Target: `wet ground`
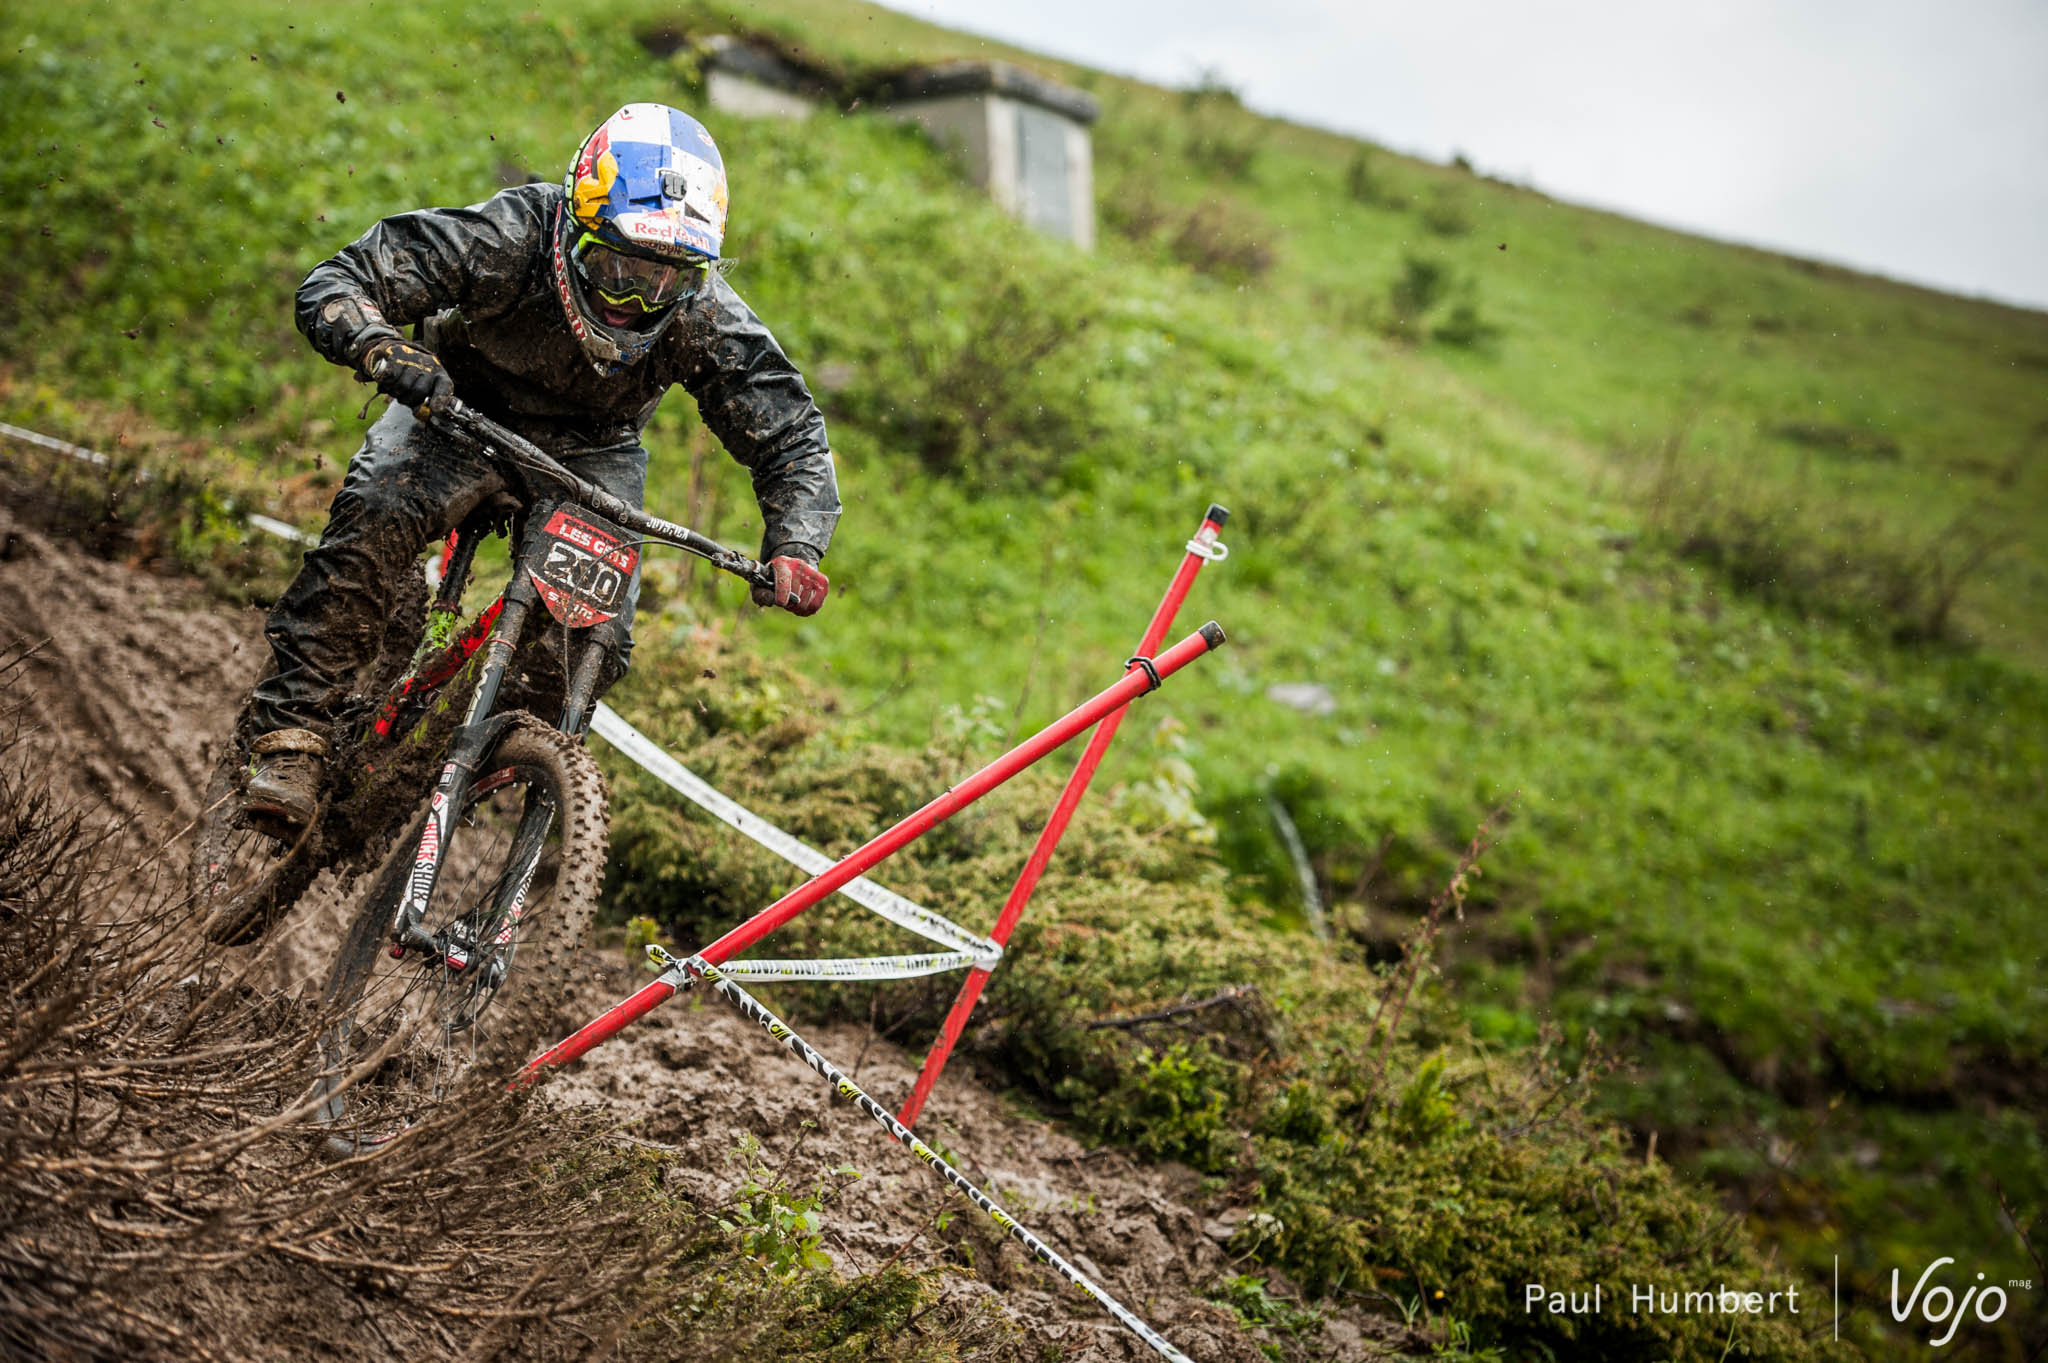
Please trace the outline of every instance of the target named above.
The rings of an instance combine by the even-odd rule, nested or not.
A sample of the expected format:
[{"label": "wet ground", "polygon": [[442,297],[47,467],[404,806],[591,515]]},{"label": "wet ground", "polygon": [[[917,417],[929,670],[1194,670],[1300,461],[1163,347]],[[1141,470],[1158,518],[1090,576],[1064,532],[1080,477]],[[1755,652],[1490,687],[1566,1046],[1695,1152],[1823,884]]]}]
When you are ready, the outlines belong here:
[{"label": "wet ground", "polygon": [[[597,1106],[620,1122],[620,1137],[673,1147],[689,1157],[688,1192],[710,1202],[724,1197],[748,1172],[734,1153],[749,1136],[760,1144],[759,1160],[799,1188],[844,1183],[823,1214],[824,1246],[846,1271],[867,1270],[891,1261],[940,1269],[948,1295],[986,1296],[1054,1356],[1082,1361],[1151,1358],[1144,1345],[999,1233],[785,1049],[715,996],[682,995],[548,1084],[553,1103]],[[110,833],[138,854],[160,849],[167,865],[183,866],[182,836],[195,814],[217,742],[264,656],[260,612],[221,606],[196,587],[79,554],[0,511],[0,650],[33,649],[12,692],[30,729],[26,747],[60,794],[96,805]],[[1244,1271],[1223,1248],[1234,1218],[1188,1169],[1136,1163],[1116,1151],[1094,1150],[954,1068],[927,1109],[919,1132],[1016,1217],[1197,1360],[1255,1360],[1265,1356],[1232,1311],[1208,1299],[1219,1282]],[[333,887],[324,883],[263,949],[263,975],[271,986],[293,990],[321,977],[343,908]],[[809,1039],[888,1107],[910,1090],[916,1056],[857,1027],[827,1027]],[[1316,1338],[1288,1342],[1289,1355],[1337,1358],[1386,1357],[1370,1341],[1384,1332],[1370,1318],[1341,1311]],[[622,951],[592,949],[582,987],[593,1014],[647,980]]]}]

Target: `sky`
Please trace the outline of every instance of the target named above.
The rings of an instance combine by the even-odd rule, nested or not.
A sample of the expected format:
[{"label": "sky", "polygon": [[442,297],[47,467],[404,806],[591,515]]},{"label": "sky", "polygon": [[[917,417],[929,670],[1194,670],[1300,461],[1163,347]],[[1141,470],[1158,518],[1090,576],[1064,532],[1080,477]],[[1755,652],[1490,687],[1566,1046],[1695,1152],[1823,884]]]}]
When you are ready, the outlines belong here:
[{"label": "sky", "polygon": [[1259,111],[1356,135],[1440,162],[1461,151],[1482,171],[1529,183],[1554,196],[1713,236],[1810,256],[1948,290],[2048,309],[2048,0],[1855,0],[1636,0],[1432,0],[1263,0],[884,0],[892,9],[1103,69],[1181,87],[1214,70]]}]

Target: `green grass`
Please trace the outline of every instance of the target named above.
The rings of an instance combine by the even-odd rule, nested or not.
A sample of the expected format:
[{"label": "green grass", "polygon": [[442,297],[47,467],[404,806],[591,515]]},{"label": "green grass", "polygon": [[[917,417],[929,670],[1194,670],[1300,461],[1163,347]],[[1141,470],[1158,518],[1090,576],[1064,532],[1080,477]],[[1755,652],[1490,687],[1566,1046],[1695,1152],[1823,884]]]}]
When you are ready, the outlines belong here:
[{"label": "green grass", "polygon": [[[2026,1207],[2048,1201],[2040,1112],[2048,1010],[2038,945],[2048,761],[2047,317],[1696,239],[1376,151],[1377,202],[1349,192],[1356,142],[1044,61],[1102,98],[1098,172],[1106,218],[1143,206],[1167,223],[1081,257],[1001,219],[912,131],[829,112],[801,127],[713,119],[733,174],[735,280],[807,372],[844,377],[824,395],[849,509],[829,562],[835,600],[813,621],[752,616],[732,593],[671,592],[676,619],[711,623],[828,684],[859,731],[898,746],[932,743],[948,706],[1021,734],[1114,676],[1209,499],[1232,506],[1231,559],[1206,569],[1181,626],[1220,619],[1232,643],[1141,704],[1103,778],[1103,802],[1186,757],[1245,911],[1296,946],[1292,885],[1270,833],[1267,792],[1285,797],[1335,904],[1342,956],[1375,953],[1437,881],[1481,812],[1514,791],[1516,814],[1449,959],[1455,993],[1481,1036],[1517,1046],[1547,1017],[1598,1030],[1642,1063],[1608,1101],[1685,1166],[1717,1178],[1805,1266],[1838,1252],[1875,1301],[1887,1267],[1964,1246],[2021,1271],[1986,1180]],[[363,391],[313,356],[289,327],[289,293],[302,271],[385,211],[484,198],[503,168],[553,174],[590,126],[627,98],[693,100],[686,62],[649,58],[631,30],[685,12],[624,0],[441,14],[340,5],[303,18],[223,1],[182,12],[136,48],[119,6],[84,3],[0,23],[9,104],[0,185],[20,249],[0,277],[0,403],[9,419],[75,436],[215,447],[276,485],[276,509],[313,521],[355,432]],[[841,0],[774,0],[745,14],[849,69],[996,47]],[[655,419],[650,502],[744,545],[757,529],[737,470],[709,504],[684,505],[698,427],[680,395]],[[1496,338],[1472,347],[1386,337],[1388,292],[1411,254],[1442,262]],[[1172,226],[1200,207],[1275,258],[1264,275],[1204,275]],[[1945,637],[1924,638],[1925,586],[1991,541],[2003,549],[1962,580]],[[1335,713],[1309,718],[1265,700],[1268,685],[1305,679],[1331,688]],[[1242,177],[1184,154],[1192,126],[1252,150]],[[1186,736],[1181,754],[1142,740],[1169,718]],[[1802,1141],[1833,1094],[1846,1104]]]}]

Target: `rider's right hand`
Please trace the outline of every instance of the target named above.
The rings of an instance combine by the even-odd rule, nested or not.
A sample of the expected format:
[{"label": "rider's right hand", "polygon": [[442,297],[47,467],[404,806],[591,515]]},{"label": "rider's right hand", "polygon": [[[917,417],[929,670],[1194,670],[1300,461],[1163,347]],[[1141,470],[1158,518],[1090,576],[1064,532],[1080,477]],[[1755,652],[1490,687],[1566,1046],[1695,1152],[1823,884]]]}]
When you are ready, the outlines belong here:
[{"label": "rider's right hand", "polygon": [[398,337],[388,337],[374,343],[364,351],[359,362],[360,378],[376,384],[380,391],[424,420],[453,396],[454,383],[436,356],[429,350]]},{"label": "rider's right hand", "polygon": [[829,590],[829,581],[821,570],[800,556],[775,556],[766,563],[772,574],[772,583],[754,585],[751,598],[758,607],[779,607],[799,616],[812,616],[823,605]]}]

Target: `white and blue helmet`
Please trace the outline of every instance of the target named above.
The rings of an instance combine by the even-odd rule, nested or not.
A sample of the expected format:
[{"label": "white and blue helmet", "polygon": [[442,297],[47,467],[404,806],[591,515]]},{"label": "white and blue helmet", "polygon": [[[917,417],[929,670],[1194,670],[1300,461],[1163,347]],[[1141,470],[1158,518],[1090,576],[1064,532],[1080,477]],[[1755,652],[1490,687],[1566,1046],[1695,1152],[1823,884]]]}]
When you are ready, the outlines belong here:
[{"label": "white and blue helmet", "polygon": [[600,371],[632,362],[644,355],[686,301],[709,280],[711,266],[719,260],[729,204],[724,161],[710,135],[696,119],[667,105],[639,102],[618,110],[584,141],[564,181],[565,201],[555,260],[557,279],[570,325]]}]

